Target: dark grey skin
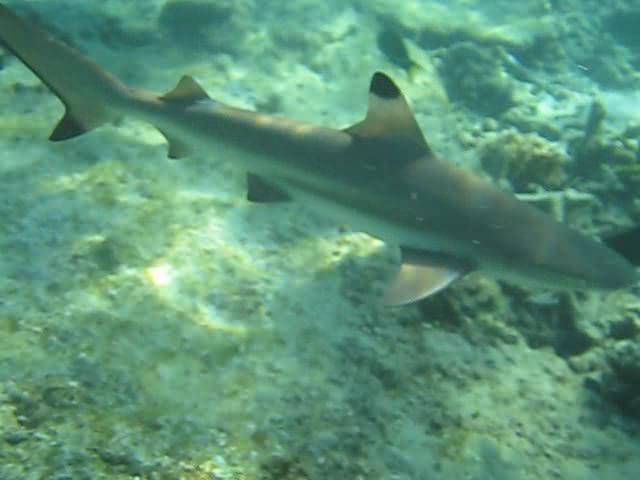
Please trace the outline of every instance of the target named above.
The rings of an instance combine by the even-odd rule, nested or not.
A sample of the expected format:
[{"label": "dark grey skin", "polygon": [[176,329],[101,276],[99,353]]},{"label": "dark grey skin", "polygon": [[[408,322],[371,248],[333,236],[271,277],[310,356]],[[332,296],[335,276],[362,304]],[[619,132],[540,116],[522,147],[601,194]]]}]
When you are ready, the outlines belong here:
[{"label": "dark grey skin", "polygon": [[206,152],[243,166],[249,173],[249,200],[267,202],[295,199],[385,241],[401,247],[403,265],[384,298],[387,304],[409,303],[431,295],[466,273],[479,269],[503,278],[550,287],[611,290],[628,287],[639,280],[635,268],[613,250],[559,223],[547,215],[438,158],[428,146],[403,95],[390,78],[378,71],[371,80],[368,113],[363,121],[344,130],[330,129],[230,107],[213,101],[191,77],[183,77],[175,89],[162,96],[128,87],[77,52],[14,14],[0,4],[0,40],[58,96],[66,107],[65,115],[50,137],[54,141],[68,140],[107,122],[125,115],[152,122],[169,140],[169,156],[176,159],[193,151]]}]

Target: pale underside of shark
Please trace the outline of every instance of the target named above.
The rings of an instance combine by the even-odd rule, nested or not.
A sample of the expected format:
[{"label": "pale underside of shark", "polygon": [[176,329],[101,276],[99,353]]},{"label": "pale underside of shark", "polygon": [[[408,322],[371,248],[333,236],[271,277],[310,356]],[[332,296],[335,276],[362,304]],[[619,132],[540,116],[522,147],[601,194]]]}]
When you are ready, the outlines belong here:
[{"label": "pale underside of shark", "polygon": [[434,294],[465,274],[479,269],[500,277],[557,288],[619,289],[632,285],[639,279],[633,266],[614,251],[558,222],[531,206],[438,158],[428,145],[402,93],[384,73],[375,73],[371,79],[368,111],[364,120],[344,130],[326,128],[227,106],[212,100],[192,78],[185,75],[174,89],[163,96],[128,87],[69,46],[17,16],[0,3],[0,40],[60,98],[67,110],[49,138],[54,141],[68,140],[125,115],[151,122],[169,140],[169,157],[178,158],[195,151],[234,161],[248,172],[248,200],[261,203],[296,199],[356,228],[401,248],[401,268],[383,297],[386,304],[406,304]]}]

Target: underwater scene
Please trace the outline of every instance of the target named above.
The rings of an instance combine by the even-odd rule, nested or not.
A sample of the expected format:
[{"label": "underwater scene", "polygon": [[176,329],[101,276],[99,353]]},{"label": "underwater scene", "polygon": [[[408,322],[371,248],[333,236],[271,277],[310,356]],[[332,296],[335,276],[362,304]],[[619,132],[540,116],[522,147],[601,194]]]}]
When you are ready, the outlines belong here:
[{"label": "underwater scene", "polygon": [[640,261],[640,7],[638,0],[295,0],[2,0],[0,10],[0,480],[437,480],[640,479],[640,284],[635,267]]}]

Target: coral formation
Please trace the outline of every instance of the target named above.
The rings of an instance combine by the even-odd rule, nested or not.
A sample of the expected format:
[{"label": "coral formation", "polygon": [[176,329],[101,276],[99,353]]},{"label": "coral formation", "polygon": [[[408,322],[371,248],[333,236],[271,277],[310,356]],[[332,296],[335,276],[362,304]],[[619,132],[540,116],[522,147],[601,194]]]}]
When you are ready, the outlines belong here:
[{"label": "coral formation", "polygon": [[566,180],[565,170],[568,160],[567,154],[558,147],[536,134],[523,134],[513,131],[507,131],[498,134],[487,140],[481,145],[479,155],[481,164],[484,170],[497,180],[507,180],[514,190],[518,192],[528,192],[535,191],[538,186],[547,189],[557,189],[562,187]]},{"label": "coral formation", "polygon": [[505,74],[499,50],[495,48],[484,47],[465,42],[456,44],[445,50],[438,69],[443,81],[450,100],[461,104],[481,115],[493,117],[497,117],[514,105],[513,86],[509,77]]},{"label": "coral formation", "polygon": [[[417,307],[383,308],[378,300],[399,259],[394,248],[309,213],[303,205],[247,205],[244,174],[218,152],[203,152],[179,162],[168,161],[163,138],[144,125],[122,121],[70,142],[52,145],[45,139],[63,111],[34,75],[3,53],[0,81],[1,118],[0,281],[0,478],[8,480],[67,479],[257,480],[510,478],[635,479],[640,471],[638,435],[639,317],[636,289],[609,295],[533,291],[474,275]],[[639,127],[632,98],[623,92],[615,108],[601,85],[634,86],[635,39],[628,9],[596,0],[542,2],[420,1],[288,2],[169,0],[90,2],[5,2],[55,24],[53,30],[138,86],[165,91],[181,74],[195,74],[214,98],[331,126],[352,124],[364,114],[370,73],[385,69],[401,84],[434,150],[463,164],[477,160],[494,178],[590,234],[627,226],[640,217]],[[454,109],[434,109],[433,98],[442,99],[430,65],[437,65]],[[412,76],[414,59],[421,70]]]},{"label": "coral formation", "polygon": [[205,0],[165,0],[158,17],[158,23],[163,32],[184,45],[201,49],[213,49],[217,53],[232,53],[237,51],[239,40],[244,33],[239,29],[234,15],[239,7],[237,2],[217,2],[213,3]]}]

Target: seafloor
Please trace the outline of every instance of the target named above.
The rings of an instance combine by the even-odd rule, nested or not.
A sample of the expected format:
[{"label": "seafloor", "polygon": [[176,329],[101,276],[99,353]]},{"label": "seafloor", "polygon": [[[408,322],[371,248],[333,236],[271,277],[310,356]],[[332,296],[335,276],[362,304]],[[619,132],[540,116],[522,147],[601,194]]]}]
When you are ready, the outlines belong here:
[{"label": "seafloor", "polygon": [[[0,479],[147,479],[222,480],[623,479],[640,478],[640,301],[638,288],[611,294],[534,291],[475,275],[420,305],[385,309],[378,300],[398,261],[398,251],[296,204],[254,205],[245,200],[244,174],[211,150],[180,161],[167,160],[164,139],[149,125],[124,120],[72,141],[52,145],[45,140],[63,109],[36,77],[7,53],[1,53],[0,86]],[[434,150],[517,192],[590,235],[615,231],[640,220],[640,33],[640,6],[637,1],[555,0],[359,0],[345,1],[185,0],[18,0],[5,3],[46,26],[131,84],[167,92],[184,72],[192,74],[220,101],[335,127],[357,122],[364,113],[370,74],[380,68],[402,85]]]}]

